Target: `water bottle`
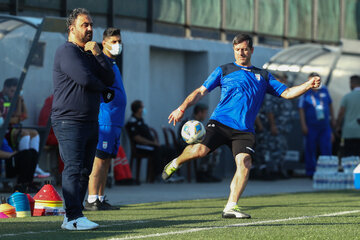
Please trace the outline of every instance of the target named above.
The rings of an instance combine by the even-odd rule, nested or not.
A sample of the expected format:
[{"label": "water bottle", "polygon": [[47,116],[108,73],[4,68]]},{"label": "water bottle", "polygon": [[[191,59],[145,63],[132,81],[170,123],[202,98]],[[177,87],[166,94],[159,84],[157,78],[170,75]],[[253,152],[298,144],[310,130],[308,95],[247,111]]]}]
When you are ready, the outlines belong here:
[{"label": "water bottle", "polygon": [[318,175],[316,172],[313,176],[313,187],[314,189],[318,189]]}]

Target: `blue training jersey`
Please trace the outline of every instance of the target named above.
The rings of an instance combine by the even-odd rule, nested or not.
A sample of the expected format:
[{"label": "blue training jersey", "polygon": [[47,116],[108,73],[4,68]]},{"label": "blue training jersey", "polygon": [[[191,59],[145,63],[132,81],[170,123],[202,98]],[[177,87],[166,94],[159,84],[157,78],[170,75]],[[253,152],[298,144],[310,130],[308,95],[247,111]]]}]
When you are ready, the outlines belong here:
[{"label": "blue training jersey", "polygon": [[[307,125],[319,127],[321,126],[326,127],[330,127],[330,105],[332,102],[330,95],[326,87],[324,86],[319,89],[315,91],[311,89],[301,96],[298,104],[298,108],[303,108]],[[316,107],[321,105],[323,112],[323,119],[317,120]]]},{"label": "blue training jersey", "polygon": [[221,89],[221,96],[220,101],[210,118],[210,119],[215,120],[227,126],[237,130],[254,133],[254,124],[256,116],[262,104],[265,94],[269,93],[275,96],[280,96],[287,87],[283,84],[275,79],[272,75],[265,70],[257,68],[253,66],[249,67],[244,67],[240,66],[235,63],[229,63],[216,68],[204,83],[203,86],[210,92],[219,85]]},{"label": "blue training jersey", "polygon": [[115,91],[115,96],[113,100],[109,103],[105,103],[101,95],[101,99],[99,114],[99,118],[98,116],[100,126],[101,125],[112,125],[121,127],[124,126],[125,115],[126,101],[126,95],[120,71],[114,60],[108,57],[112,64],[112,68],[115,76],[115,81],[113,85],[109,88]]}]

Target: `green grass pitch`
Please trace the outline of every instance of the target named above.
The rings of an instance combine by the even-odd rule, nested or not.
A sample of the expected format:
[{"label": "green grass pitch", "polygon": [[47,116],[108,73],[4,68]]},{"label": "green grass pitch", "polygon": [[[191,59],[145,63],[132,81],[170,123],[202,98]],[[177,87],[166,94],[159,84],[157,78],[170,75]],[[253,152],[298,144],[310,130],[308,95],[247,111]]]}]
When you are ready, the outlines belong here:
[{"label": "green grass pitch", "polygon": [[[340,239],[344,240],[351,239],[360,239],[360,191],[331,191],[327,192],[270,195],[242,198],[239,202],[244,211],[252,215],[252,219],[245,220],[237,219],[221,219],[221,212],[226,201],[225,199],[214,199],[150,203],[121,206],[120,211],[84,212],[87,217],[101,225],[100,229],[93,231],[79,231],[73,232],[60,229],[62,217],[39,217],[8,219],[0,219],[0,240],[17,239],[48,239],[52,240],[79,239],[182,239]],[[333,214],[328,217],[324,214]]]}]

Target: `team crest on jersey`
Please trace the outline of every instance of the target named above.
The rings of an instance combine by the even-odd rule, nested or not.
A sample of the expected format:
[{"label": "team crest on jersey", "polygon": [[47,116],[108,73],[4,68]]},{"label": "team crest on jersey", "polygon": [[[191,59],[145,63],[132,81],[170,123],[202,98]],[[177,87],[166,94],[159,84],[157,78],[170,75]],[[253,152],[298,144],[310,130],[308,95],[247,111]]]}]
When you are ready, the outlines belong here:
[{"label": "team crest on jersey", "polygon": [[102,147],[104,148],[102,149],[107,149],[108,145],[108,142],[107,141],[103,141]]},{"label": "team crest on jersey", "polygon": [[259,81],[260,81],[260,76],[261,78],[260,74],[255,74],[256,79]]}]

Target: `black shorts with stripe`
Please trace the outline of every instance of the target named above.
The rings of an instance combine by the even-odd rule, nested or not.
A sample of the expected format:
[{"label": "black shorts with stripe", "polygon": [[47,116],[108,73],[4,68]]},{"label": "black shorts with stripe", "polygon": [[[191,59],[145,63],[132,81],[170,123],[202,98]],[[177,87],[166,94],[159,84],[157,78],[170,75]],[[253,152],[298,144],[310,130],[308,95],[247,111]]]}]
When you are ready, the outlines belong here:
[{"label": "black shorts with stripe", "polygon": [[220,146],[224,144],[228,145],[232,151],[234,158],[237,154],[242,153],[248,153],[253,157],[254,152],[255,138],[254,134],[250,132],[243,132],[229,127],[219,122],[214,120],[210,120],[207,124],[205,128],[206,130],[206,134],[204,139],[201,143],[209,148],[211,152]]}]

